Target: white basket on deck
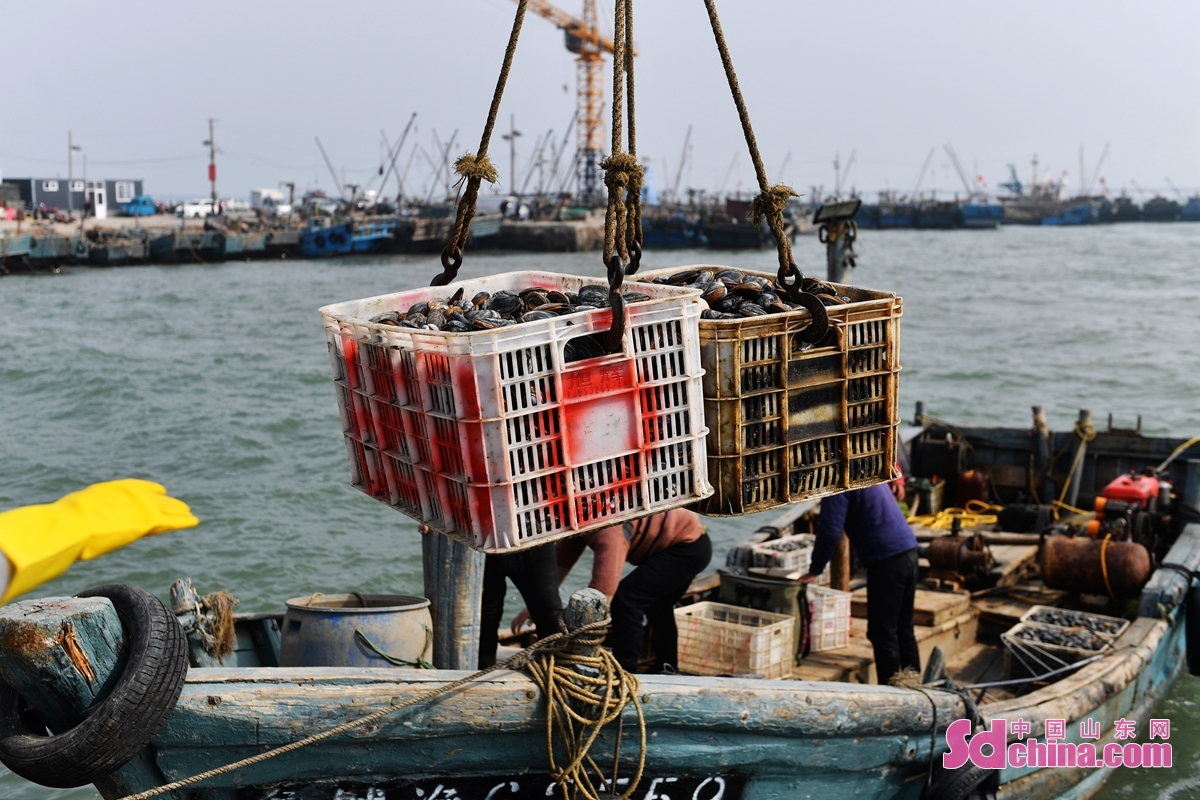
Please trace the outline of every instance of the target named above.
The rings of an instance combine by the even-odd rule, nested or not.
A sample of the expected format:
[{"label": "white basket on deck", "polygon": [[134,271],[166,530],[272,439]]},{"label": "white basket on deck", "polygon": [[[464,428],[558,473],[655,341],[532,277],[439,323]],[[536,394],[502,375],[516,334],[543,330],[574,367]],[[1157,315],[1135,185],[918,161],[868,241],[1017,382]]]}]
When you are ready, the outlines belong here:
[{"label": "white basket on deck", "polygon": [[353,486],[431,527],[487,552],[513,551],[696,502],[713,492],[708,480],[697,321],[702,308],[696,289],[640,284],[626,286],[652,299],[627,305],[626,333],[621,353],[567,363],[563,350],[573,338],[609,330],[612,311],[601,309],[484,331],[445,333],[369,323],[371,318],[462,290],[468,299],[479,292],[518,291],[531,287],[573,292],[598,280],[527,270],[331,305],[322,308]]},{"label": "white basket on deck", "polygon": [[810,652],[817,652],[845,647],[849,645],[851,610],[851,593],[819,586],[814,583],[807,586],[806,595],[811,615],[811,641]]},{"label": "white basket on deck", "polygon": [[678,668],[681,673],[700,675],[761,675],[767,678],[784,678],[791,674],[794,658],[793,617],[779,614],[707,601],[676,609],[674,613],[678,632]]}]

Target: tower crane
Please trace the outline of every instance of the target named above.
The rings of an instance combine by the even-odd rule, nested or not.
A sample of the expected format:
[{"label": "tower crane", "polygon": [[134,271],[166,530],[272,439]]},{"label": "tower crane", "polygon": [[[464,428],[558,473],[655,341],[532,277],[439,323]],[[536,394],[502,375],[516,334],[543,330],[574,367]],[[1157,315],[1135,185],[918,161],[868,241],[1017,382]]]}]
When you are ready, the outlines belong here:
[{"label": "tower crane", "polygon": [[602,83],[603,53],[613,53],[614,47],[612,40],[601,35],[597,21],[596,0],[584,0],[581,16],[577,17],[545,0],[530,0],[528,8],[563,31],[567,50],[576,54],[577,126],[577,144],[581,201],[589,205],[598,201],[598,168],[601,150],[601,117],[604,101],[604,93]]}]

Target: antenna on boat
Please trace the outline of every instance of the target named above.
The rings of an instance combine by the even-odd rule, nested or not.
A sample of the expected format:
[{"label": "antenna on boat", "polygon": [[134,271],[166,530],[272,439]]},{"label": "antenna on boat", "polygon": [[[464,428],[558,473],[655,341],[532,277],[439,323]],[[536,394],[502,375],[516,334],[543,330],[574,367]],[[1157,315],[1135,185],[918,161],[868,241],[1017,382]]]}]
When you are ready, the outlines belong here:
[{"label": "antenna on boat", "polygon": [[915,186],[911,195],[911,199],[915,199],[920,190],[923,180],[936,150],[936,147],[931,147],[929,152],[920,172]]},{"label": "antenna on boat", "polygon": [[316,135],[314,138],[333,180],[334,184],[337,188],[339,193],[339,197],[344,196],[344,188],[342,183],[339,179],[319,139]]}]

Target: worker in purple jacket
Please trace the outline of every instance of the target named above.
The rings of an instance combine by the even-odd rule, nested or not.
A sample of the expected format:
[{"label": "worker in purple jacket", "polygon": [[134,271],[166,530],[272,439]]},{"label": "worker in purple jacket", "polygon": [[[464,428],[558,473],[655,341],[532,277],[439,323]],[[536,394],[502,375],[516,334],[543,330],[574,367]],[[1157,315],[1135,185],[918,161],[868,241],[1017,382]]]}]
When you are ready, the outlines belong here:
[{"label": "worker in purple jacket", "polygon": [[868,638],[873,646],[879,684],[885,685],[895,673],[905,668],[920,669],[920,657],[913,627],[913,612],[918,573],[918,543],[888,484],[879,484],[822,499],[809,573],[800,580],[810,584],[821,574],[839,543],[842,532],[846,533],[859,562],[867,568]]}]

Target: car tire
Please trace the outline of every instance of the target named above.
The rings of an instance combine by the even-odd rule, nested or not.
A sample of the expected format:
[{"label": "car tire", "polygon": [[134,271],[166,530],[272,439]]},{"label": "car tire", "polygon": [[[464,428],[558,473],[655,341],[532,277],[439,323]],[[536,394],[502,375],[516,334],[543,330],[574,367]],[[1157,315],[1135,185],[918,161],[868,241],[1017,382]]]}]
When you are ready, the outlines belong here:
[{"label": "car tire", "polygon": [[181,625],[157,596],[128,585],[105,585],[80,592],[79,597],[105,597],[113,603],[128,638],[126,666],[109,695],[89,712],[82,722],[61,734],[46,736],[46,727],[39,714],[8,685],[0,681],[0,761],[14,773],[32,782],[55,788],[81,787],[115,771],[135,757],[165,725],[181,694],[188,667],[188,647]]}]

